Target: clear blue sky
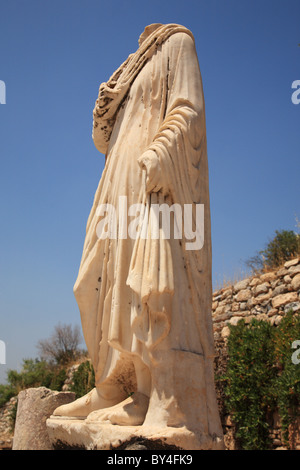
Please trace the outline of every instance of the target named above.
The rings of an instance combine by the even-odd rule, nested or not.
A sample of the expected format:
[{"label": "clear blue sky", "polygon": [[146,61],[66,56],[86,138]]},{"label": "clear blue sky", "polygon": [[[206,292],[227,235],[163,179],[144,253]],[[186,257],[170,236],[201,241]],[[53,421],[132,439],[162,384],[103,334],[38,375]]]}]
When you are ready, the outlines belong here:
[{"label": "clear blue sky", "polygon": [[7,349],[7,366],[0,365],[0,383],[4,379],[7,368],[18,368],[24,358],[37,356],[36,344],[39,339],[48,338],[57,323],[80,324],[79,314],[72,290],[80,262],[86,223],[96,188],[104,166],[103,156],[97,152],[91,139],[92,111],[100,83],[107,80],[111,74],[137,47],[137,40],[146,25],[154,22],[183,24],[194,33],[205,92],[211,201],[214,286],[226,278],[235,278],[244,268],[243,261],[263,247],[276,229],[295,230],[295,215],[300,218],[299,176],[300,172],[300,106],[291,103],[292,81],[300,79],[300,4],[299,0],[171,0],[132,1],[74,0],[2,0],[0,7],[0,79],[6,83],[6,105],[0,105],[0,207],[1,213],[0,248],[0,339],[5,341]]}]

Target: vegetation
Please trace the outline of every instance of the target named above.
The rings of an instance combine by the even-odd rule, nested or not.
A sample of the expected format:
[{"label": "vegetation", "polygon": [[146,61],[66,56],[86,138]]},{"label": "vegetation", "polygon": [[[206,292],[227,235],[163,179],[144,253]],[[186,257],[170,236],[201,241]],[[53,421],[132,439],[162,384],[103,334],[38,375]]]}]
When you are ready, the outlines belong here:
[{"label": "vegetation", "polygon": [[86,357],[86,352],[78,348],[81,341],[79,328],[68,325],[59,325],[55,327],[54,332],[49,339],[39,341],[38,346],[40,353],[40,357],[35,359],[24,359],[22,364],[21,371],[9,370],[7,374],[7,384],[0,385],[0,407],[4,405],[11,398],[18,395],[21,390],[32,387],[44,386],[52,390],[61,391],[67,376],[67,369],[76,361]]},{"label": "vegetation", "polygon": [[78,398],[84,395],[90,391],[95,385],[95,376],[93,367],[90,361],[86,361],[81,363],[78,369],[73,375],[73,383],[71,387],[71,391],[75,392],[76,398]]},{"label": "vegetation", "polygon": [[274,269],[293,257],[300,255],[300,235],[293,231],[282,230],[280,231],[275,231],[275,236],[267,244],[265,248],[249,259],[244,263],[254,272],[261,271],[265,269]]},{"label": "vegetation", "polygon": [[292,446],[292,437],[289,432],[299,409],[300,403],[300,365],[292,363],[292,343],[300,338],[300,317],[291,311],[283,319],[276,329],[266,321],[252,319],[249,325],[245,324],[244,320],[240,320],[236,326],[229,325],[231,331],[228,341],[228,359],[227,370],[220,380],[224,382],[225,406],[236,427],[236,436],[242,449],[249,450],[262,450],[271,448],[271,441],[269,435],[270,418],[275,409],[279,410],[284,441],[287,446]]},{"label": "vegetation", "polygon": [[82,353],[79,348],[81,341],[81,334],[78,326],[66,325],[60,325],[55,326],[54,331],[50,339],[40,340],[38,343],[37,347],[40,353],[41,358],[52,363],[59,364],[67,364],[77,359]]}]

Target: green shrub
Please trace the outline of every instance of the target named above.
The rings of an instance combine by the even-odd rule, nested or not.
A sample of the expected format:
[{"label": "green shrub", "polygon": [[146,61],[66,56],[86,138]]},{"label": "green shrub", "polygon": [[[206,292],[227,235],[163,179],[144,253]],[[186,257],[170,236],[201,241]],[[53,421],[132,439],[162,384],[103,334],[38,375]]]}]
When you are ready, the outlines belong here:
[{"label": "green shrub", "polygon": [[10,399],[11,398],[17,395],[18,391],[17,393],[17,389],[10,385],[6,385],[0,384],[0,408],[7,403]]},{"label": "green shrub", "polygon": [[95,376],[93,367],[90,361],[86,361],[82,363],[74,373],[73,378],[73,383],[71,387],[71,391],[75,392],[76,398],[78,398],[88,393],[91,389],[95,387]]},{"label": "green shrub", "polygon": [[236,426],[236,437],[243,449],[249,450],[269,448],[271,443],[269,439],[268,415],[274,406],[273,380],[274,376],[274,358],[273,335],[272,327],[269,323],[252,320],[248,327],[242,319],[236,326],[230,325],[231,333],[228,340],[228,351],[229,357],[226,376],[227,387],[225,388],[226,406]]},{"label": "green shrub", "polygon": [[292,423],[299,412],[300,402],[300,364],[294,364],[291,359],[292,351],[291,346],[295,340],[300,340],[300,316],[289,312],[283,319],[276,330],[275,339],[275,359],[277,363],[278,373],[276,380],[277,402],[282,425],[283,438],[286,444],[289,444],[289,427]]},{"label": "green shrub", "polygon": [[281,230],[282,231],[275,230],[275,236],[266,245],[264,249],[259,251],[252,257],[245,261],[246,266],[254,272],[261,271],[266,268],[271,269],[278,267],[291,258],[300,255],[300,234],[293,232],[295,231]]},{"label": "green shrub", "polygon": [[290,445],[289,438],[289,427],[295,420],[300,403],[300,365],[294,364],[291,359],[293,350],[291,348],[293,341],[300,339],[300,317],[289,311],[286,316],[276,328],[269,323],[264,321],[252,320],[248,326],[242,319],[236,326],[229,325],[231,331],[228,341],[228,357],[227,370],[221,380],[225,382],[225,403],[226,411],[230,413],[236,428],[236,437],[241,447],[246,450],[262,450],[271,448],[272,443],[269,436],[270,432],[270,417],[276,408],[280,414],[283,438],[288,446]]}]

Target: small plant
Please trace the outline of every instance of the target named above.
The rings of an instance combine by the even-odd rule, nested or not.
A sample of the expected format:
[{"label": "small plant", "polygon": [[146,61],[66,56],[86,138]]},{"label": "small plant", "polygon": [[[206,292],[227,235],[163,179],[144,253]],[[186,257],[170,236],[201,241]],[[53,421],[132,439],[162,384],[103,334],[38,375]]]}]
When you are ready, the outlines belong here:
[{"label": "small plant", "polygon": [[77,370],[73,375],[73,383],[71,387],[71,391],[75,393],[76,399],[88,393],[91,389],[95,387],[95,376],[93,367],[90,361],[86,361],[81,363]]}]

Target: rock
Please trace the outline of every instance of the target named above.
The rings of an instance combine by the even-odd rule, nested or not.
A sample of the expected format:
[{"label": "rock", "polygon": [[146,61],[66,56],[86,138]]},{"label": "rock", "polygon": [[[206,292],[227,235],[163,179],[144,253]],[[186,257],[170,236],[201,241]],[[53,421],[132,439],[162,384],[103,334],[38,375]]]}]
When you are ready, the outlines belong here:
[{"label": "rock", "polygon": [[288,273],[288,270],[285,268],[280,268],[277,272],[276,274],[278,277],[282,277]]},{"label": "rock", "polygon": [[236,326],[237,324],[241,319],[241,317],[239,316],[233,316],[235,317],[231,317],[229,321],[227,323],[231,324],[232,325]]},{"label": "rock", "polygon": [[292,302],[297,302],[298,300],[298,296],[296,292],[290,292],[292,293],[281,294],[283,295],[278,295],[272,299],[272,304],[273,308],[277,308],[285,305]]},{"label": "rock", "polygon": [[291,266],[288,270],[288,274],[292,277],[299,273],[300,273],[300,264],[296,266]]},{"label": "rock", "polygon": [[286,313],[290,311],[291,309],[294,313],[299,311],[300,309],[300,302],[291,302],[293,303],[286,304],[284,308],[284,312]]},{"label": "rock", "polygon": [[288,292],[288,289],[286,285],[283,284],[278,286],[273,290],[272,296],[274,297],[279,295]]},{"label": "rock", "polygon": [[287,285],[288,284],[290,283],[292,279],[289,275],[285,275],[284,277],[284,281]]},{"label": "rock", "polygon": [[227,298],[233,294],[233,292],[232,288],[229,288],[227,289],[222,293],[221,298],[223,300]]},{"label": "rock", "polygon": [[220,315],[222,315],[225,311],[225,306],[219,306],[215,309],[214,313],[214,317],[215,319]]},{"label": "rock", "polygon": [[257,285],[261,283],[261,282],[260,278],[254,278],[250,281],[249,285],[252,287]]},{"label": "rock", "polygon": [[276,274],[274,272],[270,272],[268,273],[263,274],[260,276],[260,280],[264,282],[268,282],[276,280]]},{"label": "rock", "polygon": [[272,325],[276,325],[276,326],[281,322],[283,317],[279,315],[274,315],[276,316],[272,316],[269,321],[270,321],[271,326]]},{"label": "rock", "polygon": [[291,283],[292,289],[297,291],[298,290],[300,289],[300,273],[298,274],[296,274],[293,278]]},{"label": "rock", "polygon": [[213,297],[213,301],[217,301],[221,300],[221,296],[222,298],[221,294],[218,294],[217,296],[216,292]]},{"label": "rock", "polygon": [[269,290],[270,284],[267,282],[265,282],[265,283],[257,285],[254,289],[254,291],[255,295],[264,294],[268,292]]},{"label": "rock", "polygon": [[48,436],[46,425],[46,420],[51,416],[53,412],[58,406],[69,403],[75,399],[75,394],[70,392],[58,392],[50,390],[44,387],[31,388],[21,391],[18,396],[18,405],[16,418],[15,431],[13,441],[13,450],[51,450],[52,446]]},{"label": "rock", "polygon": [[300,258],[297,258],[290,260],[284,263],[284,267],[287,268],[291,267],[292,266],[296,265],[300,262]]},{"label": "rock", "polygon": [[257,315],[256,318],[257,320],[264,321],[268,321],[269,319],[268,315],[264,313],[261,313]]},{"label": "rock", "polygon": [[234,292],[237,292],[247,288],[247,287],[249,284],[250,280],[249,279],[245,279],[243,280],[242,280],[236,283],[233,287]]},{"label": "rock", "polygon": [[230,333],[230,328],[227,326],[223,327],[223,328],[221,332],[221,335],[223,339],[227,339],[229,337]]},{"label": "rock", "polygon": [[240,310],[240,304],[237,302],[232,302],[231,306],[231,310],[232,312],[236,312]]},{"label": "rock", "polygon": [[247,308],[247,302],[241,302],[239,307],[241,311],[245,311]]},{"label": "rock", "polygon": [[235,297],[236,302],[237,301],[242,302],[249,300],[251,297],[251,291],[248,289],[241,289],[243,290],[239,290],[239,291]]},{"label": "rock", "polygon": [[278,314],[278,310],[274,308],[271,308],[268,312],[268,316],[270,317],[274,317],[273,316]]},{"label": "rock", "polygon": [[268,293],[259,295],[253,299],[252,300],[252,305],[257,305],[262,304],[270,299],[270,298],[272,294],[272,290],[271,289]]},{"label": "rock", "polygon": [[217,315],[214,316],[214,321],[217,323],[222,322],[227,320],[231,317],[231,313],[226,312],[226,313],[221,314]]}]

